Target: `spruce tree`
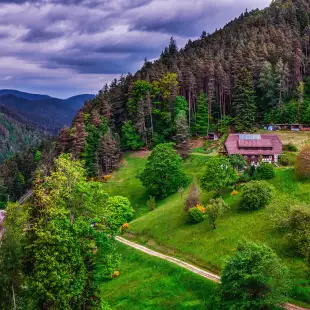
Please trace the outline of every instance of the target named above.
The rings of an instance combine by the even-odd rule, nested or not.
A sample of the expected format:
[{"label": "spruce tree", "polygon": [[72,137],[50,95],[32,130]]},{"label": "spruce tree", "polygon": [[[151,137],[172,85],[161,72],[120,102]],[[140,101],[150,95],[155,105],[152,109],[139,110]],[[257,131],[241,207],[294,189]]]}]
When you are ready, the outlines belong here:
[{"label": "spruce tree", "polygon": [[242,68],[238,74],[233,96],[233,105],[235,117],[235,127],[237,131],[242,132],[251,131],[255,124],[256,107],[255,100],[255,92],[253,87],[252,78],[249,71],[245,68]]},{"label": "spruce tree", "polygon": [[176,149],[179,155],[184,158],[184,159],[188,157],[189,149],[189,129],[188,127],[186,115],[184,111],[183,111],[178,114],[178,115],[176,119],[176,134],[175,138],[176,144]]},{"label": "spruce tree", "polygon": [[97,166],[97,171],[98,175],[101,175],[109,173],[115,169],[118,165],[120,160],[121,153],[120,155],[120,145],[118,136],[112,134],[111,130],[109,130],[104,136],[99,139],[99,143],[97,152],[96,156]]}]

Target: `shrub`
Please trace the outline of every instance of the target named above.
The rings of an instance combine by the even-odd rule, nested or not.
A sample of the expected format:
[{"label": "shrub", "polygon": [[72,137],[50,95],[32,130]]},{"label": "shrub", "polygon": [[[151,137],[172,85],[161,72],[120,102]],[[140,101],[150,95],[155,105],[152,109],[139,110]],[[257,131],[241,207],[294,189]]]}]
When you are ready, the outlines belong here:
[{"label": "shrub", "polygon": [[156,206],[156,202],[155,197],[151,196],[150,196],[148,201],[147,202],[148,209],[151,210],[149,211],[155,210]]},{"label": "shrub", "polygon": [[306,257],[310,256],[310,210],[306,207],[299,207],[292,210],[289,219],[290,236],[291,244],[293,244],[298,251],[298,252]]},{"label": "shrub", "polygon": [[284,166],[288,166],[290,165],[290,161],[288,157],[286,156],[288,155],[282,155],[284,156],[280,156],[279,161],[280,164]]},{"label": "shrub", "polygon": [[233,168],[240,171],[241,170],[245,167],[246,167],[247,163],[243,156],[239,154],[234,154],[236,155],[231,155],[229,158],[229,160]]},{"label": "shrub", "polygon": [[237,183],[246,183],[250,181],[251,179],[249,175],[248,176],[248,172],[245,172],[240,175],[239,176],[238,181],[237,179]]},{"label": "shrub", "polygon": [[188,222],[192,224],[196,224],[202,222],[203,220],[203,214],[201,210],[199,208],[195,207],[196,208],[191,208],[188,212]]},{"label": "shrub", "polygon": [[244,185],[242,193],[241,198],[240,208],[246,210],[256,210],[265,206],[270,202],[273,196],[273,192],[274,188],[269,183],[262,181],[252,181]]},{"label": "shrub", "polygon": [[229,207],[222,198],[219,198],[215,199],[211,199],[209,203],[206,208],[206,212],[210,221],[210,222],[213,226],[214,229],[216,229],[216,222],[219,217],[227,210],[229,210]]},{"label": "shrub", "polygon": [[256,169],[253,175],[253,179],[258,180],[269,180],[275,177],[274,165],[267,163],[261,163]]},{"label": "shrub", "polygon": [[298,150],[296,146],[290,142],[289,144],[283,146],[283,149],[284,151],[297,152]]},{"label": "shrub", "polygon": [[310,177],[310,145],[309,145],[305,147],[304,147],[297,156],[295,167],[296,174],[299,179],[309,179]]},{"label": "shrub", "polygon": [[291,286],[288,269],[283,265],[281,261],[273,250],[265,245],[261,245],[251,242],[246,242],[238,245],[236,253],[227,260],[221,279],[221,284],[219,290],[219,301],[221,310],[238,309],[278,309],[278,306],[287,301],[288,296]]},{"label": "shrub", "polygon": [[185,211],[187,212],[192,208],[200,204],[199,192],[199,188],[197,182],[197,180],[196,177],[193,183],[190,188],[189,193],[187,197],[185,207]]}]

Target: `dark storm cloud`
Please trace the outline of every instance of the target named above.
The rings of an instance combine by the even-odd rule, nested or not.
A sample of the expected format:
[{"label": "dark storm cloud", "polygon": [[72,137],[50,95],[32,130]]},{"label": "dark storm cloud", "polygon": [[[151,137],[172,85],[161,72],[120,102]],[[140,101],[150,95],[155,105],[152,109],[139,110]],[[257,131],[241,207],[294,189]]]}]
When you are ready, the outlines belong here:
[{"label": "dark storm cloud", "polygon": [[46,31],[42,29],[32,29],[28,31],[28,32],[22,39],[23,42],[35,42],[33,43],[40,42],[46,42],[52,39],[58,38],[62,36],[64,34],[61,32],[56,32]]},{"label": "dark storm cloud", "polygon": [[243,12],[246,8],[250,9],[267,6],[270,0],[254,0],[249,4],[249,0],[104,0],[0,0],[0,33],[1,45],[5,47],[0,50],[0,88],[19,88],[26,87],[30,90],[35,89],[45,93],[54,91],[51,95],[85,92],[95,93],[105,83],[120,75],[137,70],[143,62],[144,58],[152,59],[157,57],[168,43],[171,36],[175,36],[179,46],[183,46],[189,39],[197,38],[203,30],[210,32],[221,27],[231,19]]}]

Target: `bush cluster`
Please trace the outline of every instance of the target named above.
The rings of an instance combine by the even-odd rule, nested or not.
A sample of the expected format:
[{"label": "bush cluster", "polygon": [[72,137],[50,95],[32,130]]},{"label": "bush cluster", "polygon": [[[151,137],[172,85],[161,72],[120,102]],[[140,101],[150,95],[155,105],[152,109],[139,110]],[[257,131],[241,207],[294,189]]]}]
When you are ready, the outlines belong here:
[{"label": "bush cluster", "polygon": [[274,167],[272,164],[268,163],[262,163],[256,168],[253,174],[253,179],[256,180],[269,180],[275,177],[275,174]]},{"label": "bush cluster", "polygon": [[202,211],[199,208],[195,207],[193,208],[191,208],[188,212],[188,222],[191,224],[195,224],[199,223],[203,221],[203,215]]},{"label": "bush cluster", "polygon": [[288,155],[284,155],[279,158],[279,163],[284,166],[288,166],[290,165],[290,161],[288,157],[286,156]]},{"label": "bush cluster", "polygon": [[283,146],[283,150],[286,151],[293,152],[297,152],[298,150],[296,146],[292,143],[291,142],[288,144]]},{"label": "bush cluster", "polygon": [[261,208],[267,205],[271,200],[273,196],[273,192],[274,188],[268,183],[264,181],[252,181],[244,185],[242,193],[241,198],[240,208],[244,210],[256,210]]}]

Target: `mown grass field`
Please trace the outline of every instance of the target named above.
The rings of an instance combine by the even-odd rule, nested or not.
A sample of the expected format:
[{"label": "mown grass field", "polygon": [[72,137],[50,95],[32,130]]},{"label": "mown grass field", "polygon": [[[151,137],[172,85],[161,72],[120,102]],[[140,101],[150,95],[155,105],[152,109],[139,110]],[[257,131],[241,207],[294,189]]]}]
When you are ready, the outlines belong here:
[{"label": "mown grass field", "polygon": [[259,133],[270,134],[274,134],[278,135],[281,141],[284,145],[291,143],[295,145],[299,150],[305,145],[310,143],[310,132],[304,131],[297,132],[291,131],[278,131],[272,132],[264,130],[260,130]]},{"label": "mown grass field", "polygon": [[105,283],[102,295],[112,308],[118,310],[125,309],[135,310],[147,309],[151,310],[170,309],[205,309],[216,287],[214,283],[179,267],[154,257],[149,256],[136,250],[118,243],[118,250],[122,255],[122,261],[120,269],[120,276],[117,278]]},{"label": "mown grass field", "polygon": [[[113,176],[110,182],[105,185],[108,193],[115,195],[123,195],[128,197],[137,211],[135,217],[131,223],[126,237],[157,250],[182,259],[215,272],[221,272],[226,257],[232,254],[240,241],[245,239],[267,244],[275,250],[289,268],[293,279],[294,287],[292,294],[292,299],[310,304],[310,282],[309,271],[304,258],[297,256],[290,246],[285,234],[275,227],[272,217],[274,211],[273,207],[289,202],[293,204],[306,203],[310,202],[310,183],[303,183],[296,180],[292,168],[282,168],[276,170],[276,178],[270,181],[276,187],[276,195],[270,206],[256,212],[241,212],[238,207],[240,195],[232,198],[229,190],[223,193],[227,203],[231,206],[231,210],[219,219],[216,230],[206,221],[196,225],[188,225],[187,216],[183,209],[188,189],[187,187],[181,199],[179,192],[157,203],[157,208],[153,211],[148,210],[146,203],[148,197],[141,183],[136,177],[143,169],[147,158],[134,156],[127,154],[122,166]],[[184,167],[190,182],[195,174],[198,178],[206,162],[211,157],[205,156],[193,155],[185,162]],[[214,194],[201,192],[202,201],[205,205]],[[116,182],[122,181],[121,186]]]}]

